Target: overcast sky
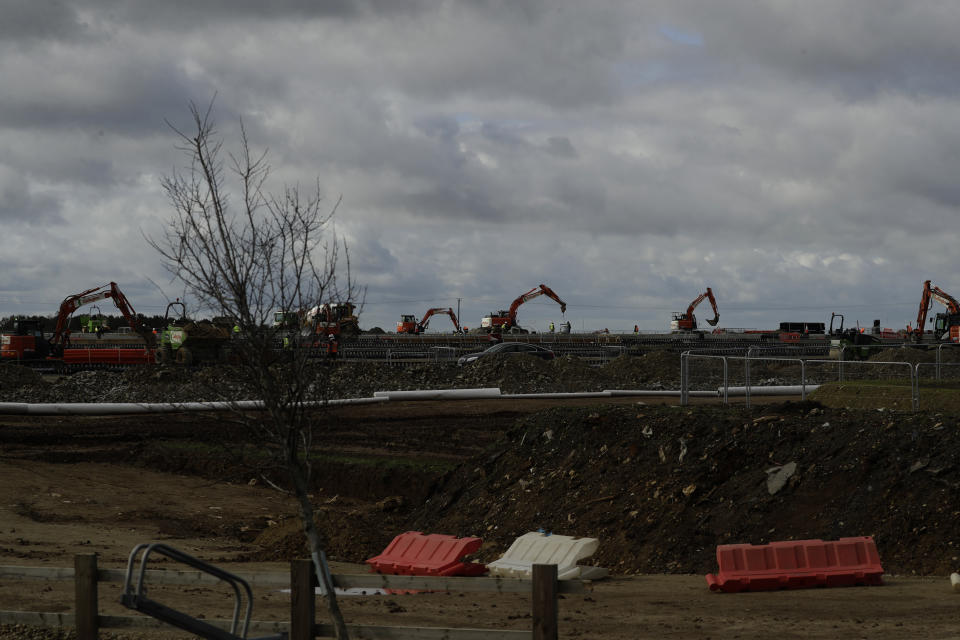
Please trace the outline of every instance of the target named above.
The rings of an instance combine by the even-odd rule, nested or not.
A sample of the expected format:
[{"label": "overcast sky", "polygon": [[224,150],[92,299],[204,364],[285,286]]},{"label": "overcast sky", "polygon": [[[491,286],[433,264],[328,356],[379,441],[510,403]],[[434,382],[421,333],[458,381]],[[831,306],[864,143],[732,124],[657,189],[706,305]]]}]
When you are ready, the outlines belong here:
[{"label": "overcast sky", "polygon": [[[162,313],[166,300],[182,293],[143,238],[159,234],[172,212],[159,180],[184,163],[166,121],[187,127],[189,101],[206,104],[216,94],[216,118],[230,148],[241,117],[255,147],[268,149],[277,191],[286,183],[320,184],[331,204],[342,195],[335,228],[350,243],[355,277],[368,288],[360,326],[393,328],[400,315],[460,304],[462,323],[468,326],[543,282],[568,303],[565,317],[544,297],[520,307],[519,323],[537,330],[568,319],[575,329],[659,329],[708,286],[717,296],[722,326],[768,328],[786,320],[827,322],[834,310],[857,322],[900,328],[915,320],[924,279],[960,297],[960,210],[960,3],[922,0],[685,1],[479,0],[450,1],[180,0],[0,0],[0,314],[53,313],[64,296],[115,280],[140,313]],[[432,328],[447,329],[447,318],[437,317]]]}]

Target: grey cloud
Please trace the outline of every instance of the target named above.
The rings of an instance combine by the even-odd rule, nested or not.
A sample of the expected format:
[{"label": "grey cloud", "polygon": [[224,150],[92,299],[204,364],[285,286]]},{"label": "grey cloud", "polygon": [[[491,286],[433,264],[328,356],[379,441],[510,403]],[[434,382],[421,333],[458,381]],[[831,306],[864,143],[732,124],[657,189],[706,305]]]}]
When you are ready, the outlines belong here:
[{"label": "grey cloud", "polygon": [[285,20],[334,19],[355,19],[372,15],[400,16],[405,15],[417,15],[432,4],[422,0],[410,0],[402,3],[389,0],[279,0],[264,2],[256,0],[215,0],[200,2],[189,0],[172,0],[155,3],[144,3],[137,0],[88,0],[90,10],[101,14],[111,22],[147,25],[156,28],[176,29],[190,31],[206,28],[213,21],[240,21],[244,22]]},{"label": "grey cloud", "polygon": [[544,150],[550,155],[567,158],[577,158],[578,156],[576,149],[568,138],[563,136],[551,136],[544,147]]},{"label": "grey cloud", "polygon": [[0,218],[6,222],[12,222],[34,226],[42,226],[48,224],[61,222],[61,205],[57,198],[51,195],[34,193],[31,189],[31,184],[26,175],[19,171],[0,165]]},{"label": "grey cloud", "polygon": [[52,0],[41,2],[34,0],[5,0],[0,7],[2,14],[0,21],[0,42],[10,43],[15,42],[20,43],[43,39],[69,39],[84,31],[85,27],[79,17],[75,4],[64,0]]},{"label": "grey cloud", "polygon": [[509,212],[495,202],[493,197],[488,191],[469,185],[438,184],[432,189],[415,192],[398,198],[398,204],[418,217],[433,218],[458,218],[491,223],[506,222],[509,218]]}]

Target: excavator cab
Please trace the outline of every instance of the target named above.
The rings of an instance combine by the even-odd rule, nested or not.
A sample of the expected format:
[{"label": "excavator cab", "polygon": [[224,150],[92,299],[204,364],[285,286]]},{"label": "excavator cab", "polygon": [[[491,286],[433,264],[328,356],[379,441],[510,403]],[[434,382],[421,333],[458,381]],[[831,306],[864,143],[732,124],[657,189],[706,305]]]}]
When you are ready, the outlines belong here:
[{"label": "excavator cab", "polygon": [[411,314],[402,314],[401,321],[397,322],[396,333],[417,333],[417,325],[416,316]]},{"label": "excavator cab", "polygon": [[4,334],[0,340],[0,359],[13,361],[43,359],[50,355],[50,347],[43,333],[40,320],[18,318],[13,320],[13,334]]}]

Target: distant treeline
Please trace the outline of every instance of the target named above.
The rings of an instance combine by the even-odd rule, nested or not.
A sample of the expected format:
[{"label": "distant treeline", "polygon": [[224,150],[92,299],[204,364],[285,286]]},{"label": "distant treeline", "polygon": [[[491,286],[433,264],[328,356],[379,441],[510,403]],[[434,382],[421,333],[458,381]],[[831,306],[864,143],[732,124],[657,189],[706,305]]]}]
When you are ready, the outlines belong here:
[{"label": "distant treeline", "polygon": [[[95,314],[75,314],[71,317],[67,328],[74,332],[80,332],[90,318],[97,320],[112,330],[129,325],[122,315]],[[18,318],[36,320],[40,320],[42,329],[47,332],[53,332],[56,327],[56,316],[28,315],[20,315],[18,316],[7,316],[0,319],[0,331],[12,331],[14,320]],[[159,329],[165,326],[163,315],[140,315],[141,323],[148,327]]]}]

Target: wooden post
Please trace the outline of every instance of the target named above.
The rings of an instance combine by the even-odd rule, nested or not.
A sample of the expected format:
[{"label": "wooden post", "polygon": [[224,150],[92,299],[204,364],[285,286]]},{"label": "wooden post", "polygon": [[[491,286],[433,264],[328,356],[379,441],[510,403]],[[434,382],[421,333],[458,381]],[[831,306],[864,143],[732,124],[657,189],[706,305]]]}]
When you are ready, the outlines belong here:
[{"label": "wooden post", "polygon": [[532,575],[532,609],[533,625],[532,636],[533,640],[558,640],[558,610],[557,565],[548,565],[534,564]]},{"label": "wooden post", "polygon": [[96,554],[76,554],[75,559],[75,619],[77,640],[97,640],[99,623],[98,610],[98,577],[97,558]]},{"label": "wooden post", "polygon": [[314,586],[316,582],[313,564],[310,559],[296,559],[291,561],[291,614],[289,634],[289,640],[313,640],[314,636],[315,612],[315,599]]}]

